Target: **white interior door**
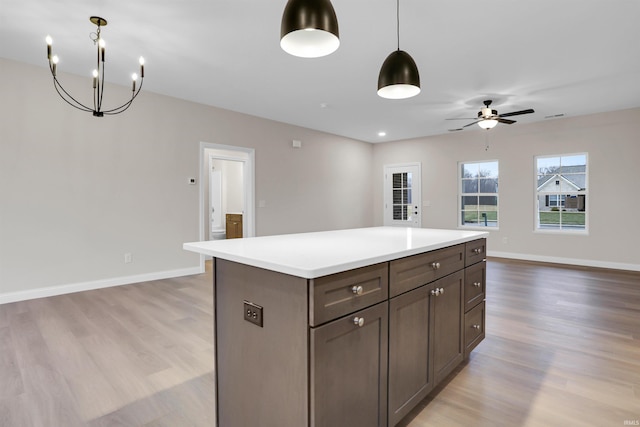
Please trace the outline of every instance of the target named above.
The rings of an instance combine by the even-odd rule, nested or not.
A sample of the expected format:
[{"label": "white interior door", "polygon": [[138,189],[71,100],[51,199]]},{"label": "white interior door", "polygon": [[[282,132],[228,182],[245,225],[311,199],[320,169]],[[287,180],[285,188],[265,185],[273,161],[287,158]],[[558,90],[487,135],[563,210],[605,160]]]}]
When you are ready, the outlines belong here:
[{"label": "white interior door", "polygon": [[225,229],[225,223],[223,222],[222,189],[222,172],[215,170],[212,165],[214,158],[210,157],[209,194],[210,234],[210,239],[213,239],[213,232]]},{"label": "white interior door", "polygon": [[390,165],[384,165],[384,226],[396,226],[421,227],[421,178],[420,163],[410,163],[412,164]]}]

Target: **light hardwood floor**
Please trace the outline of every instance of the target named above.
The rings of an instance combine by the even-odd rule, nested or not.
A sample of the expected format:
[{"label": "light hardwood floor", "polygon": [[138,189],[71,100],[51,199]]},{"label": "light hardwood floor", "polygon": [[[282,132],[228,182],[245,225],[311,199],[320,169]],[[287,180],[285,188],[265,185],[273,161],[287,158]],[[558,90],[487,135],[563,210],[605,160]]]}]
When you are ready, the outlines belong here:
[{"label": "light hardwood floor", "polygon": [[[146,426],[194,427],[213,426],[214,411],[211,271],[204,274],[0,305],[0,427]],[[489,259],[487,277],[487,314],[486,337],[464,364],[401,423],[402,427],[463,426],[614,426],[635,425],[640,419],[640,273],[576,268],[494,259]]]}]

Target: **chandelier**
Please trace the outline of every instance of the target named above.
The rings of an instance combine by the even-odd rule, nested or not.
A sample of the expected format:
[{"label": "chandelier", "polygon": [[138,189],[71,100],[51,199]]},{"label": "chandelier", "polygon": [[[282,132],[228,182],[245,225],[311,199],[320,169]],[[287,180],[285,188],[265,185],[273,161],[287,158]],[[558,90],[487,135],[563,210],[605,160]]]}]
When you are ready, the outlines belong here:
[{"label": "chandelier", "polygon": [[[97,49],[96,67],[93,71],[93,108],[85,105],[78,101],[63,88],[57,77],[57,66],[59,59],[57,55],[52,55],[52,37],[46,36],[47,48],[47,53],[50,69],[53,79],[54,87],[62,99],[70,105],[80,110],[87,112],[92,112],[94,117],[102,117],[105,115],[113,115],[121,113],[128,109],[141,90],[144,78],[144,57],[139,58],[140,67],[139,74],[132,74],[132,87],[131,98],[123,104],[118,107],[106,110],[102,110],[102,101],[104,93],[105,53],[105,43],[101,36],[101,27],[107,26],[107,21],[101,17],[93,16],[89,20],[98,27],[96,33],[91,33],[90,37]],[[139,77],[140,84],[136,85]]]}]

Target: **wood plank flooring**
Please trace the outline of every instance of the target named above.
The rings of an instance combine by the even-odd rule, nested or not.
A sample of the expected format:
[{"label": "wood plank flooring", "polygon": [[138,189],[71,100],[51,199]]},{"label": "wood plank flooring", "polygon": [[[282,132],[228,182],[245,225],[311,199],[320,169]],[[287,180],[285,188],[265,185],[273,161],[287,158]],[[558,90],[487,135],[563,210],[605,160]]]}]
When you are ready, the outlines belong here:
[{"label": "wood plank flooring", "polygon": [[487,273],[487,301],[486,338],[472,353],[468,362],[459,368],[454,376],[405,419],[401,426],[419,427],[434,426],[619,426],[640,424],[640,273],[601,270],[493,259],[489,259]]},{"label": "wood plank flooring", "polygon": [[[0,305],[0,427],[146,426],[197,427],[214,425],[213,333],[211,271],[204,274]],[[401,423],[401,427],[506,426],[613,426],[636,425],[640,418],[640,273],[569,267],[495,259],[489,259],[487,277],[487,314],[486,337],[463,365]]]}]

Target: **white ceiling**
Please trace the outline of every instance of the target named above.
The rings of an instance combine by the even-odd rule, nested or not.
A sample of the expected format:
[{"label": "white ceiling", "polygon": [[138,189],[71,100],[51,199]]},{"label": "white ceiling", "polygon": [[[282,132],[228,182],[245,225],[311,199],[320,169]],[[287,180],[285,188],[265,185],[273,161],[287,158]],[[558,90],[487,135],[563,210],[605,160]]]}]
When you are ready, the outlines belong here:
[{"label": "white ceiling", "polygon": [[[57,70],[89,76],[94,64],[95,50],[88,34],[96,30],[88,16],[99,15],[110,22],[101,32],[107,43],[107,82],[129,85],[129,75],[138,69],[137,58],[142,54],[146,58],[144,90],[371,142],[389,141],[445,133],[468,122],[444,119],[475,116],[484,99],[494,99],[493,107],[500,113],[532,108],[536,113],[514,117],[520,123],[535,122],[561,113],[568,117],[640,106],[640,0],[452,0],[446,1],[400,0],[400,47],[413,57],[420,70],[422,93],[408,100],[385,100],[376,95],[378,72],[386,56],[396,49],[396,4],[394,0],[332,0],[339,21],[341,46],[333,55],[308,60],[290,56],[279,48],[280,19],[287,0],[52,0],[0,0],[0,57],[42,66],[47,74],[45,35],[50,34],[54,40],[54,51],[62,58]],[[463,132],[483,132],[476,125]],[[386,131],[386,137],[378,137],[378,131]]]}]

